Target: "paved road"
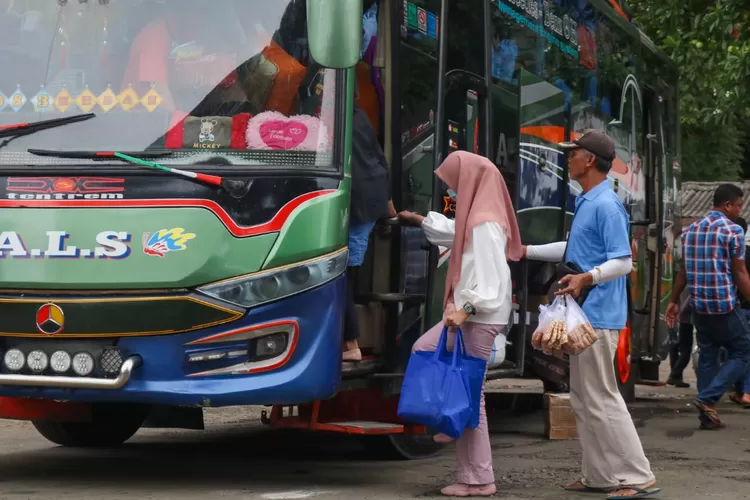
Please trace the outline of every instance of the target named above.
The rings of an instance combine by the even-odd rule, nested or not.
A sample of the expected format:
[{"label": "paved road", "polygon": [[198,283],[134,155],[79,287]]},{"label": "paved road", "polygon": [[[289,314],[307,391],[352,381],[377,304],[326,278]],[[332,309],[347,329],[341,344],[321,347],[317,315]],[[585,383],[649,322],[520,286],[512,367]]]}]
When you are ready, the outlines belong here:
[{"label": "paved road", "polygon": [[[207,431],[183,431],[143,430],[120,450],[77,450],[54,447],[39,437],[28,423],[0,421],[0,498],[4,500],[37,499],[115,500],[120,499],[260,499],[275,500],[310,498],[325,500],[438,498],[439,487],[451,479],[453,451],[449,449],[435,459],[411,462],[379,462],[365,458],[360,442],[354,439],[318,435],[314,436],[269,430],[257,423],[257,411],[233,408],[208,411]],[[718,498],[725,500],[745,498],[750,478],[750,410],[732,409],[725,416],[730,428],[722,432],[700,432],[688,398],[662,391],[635,405],[632,412],[664,492],[661,499]],[[577,441],[545,441],[541,435],[543,427],[541,412],[520,415],[496,414],[491,416],[492,440],[500,498],[523,499],[598,498],[590,496],[579,497],[561,492],[557,486],[576,477],[579,454]],[[645,396],[656,391],[646,388]]]}]

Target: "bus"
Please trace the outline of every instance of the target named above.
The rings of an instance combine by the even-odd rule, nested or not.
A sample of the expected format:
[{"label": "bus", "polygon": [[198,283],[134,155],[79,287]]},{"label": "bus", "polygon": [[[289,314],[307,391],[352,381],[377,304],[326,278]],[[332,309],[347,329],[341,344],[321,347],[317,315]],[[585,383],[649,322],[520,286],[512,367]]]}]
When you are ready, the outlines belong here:
[{"label": "bus", "polygon": [[[591,127],[605,130],[618,144],[610,181],[630,213],[634,264],[629,296],[630,318],[614,360],[624,395],[632,392],[635,381],[656,380],[666,329],[662,319],[679,244],[679,164],[677,71],[614,0],[216,0],[210,4],[197,0],[4,0],[0,6],[0,136],[0,418],[28,420],[51,442],[66,446],[117,446],[145,426],[202,429],[204,408],[264,404],[263,422],[273,426],[360,435],[375,448],[407,459],[429,456],[439,449],[428,430],[400,420],[396,412],[401,381],[412,343],[439,319],[449,250],[430,245],[420,230],[386,218],[376,224],[363,266],[347,274],[353,108],[360,105],[375,129],[389,165],[392,200],[399,210],[453,212],[450,197],[432,172],[452,150],[466,150],[491,158],[504,176],[513,197],[525,245],[565,240],[579,186],[569,178],[565,156],[555,145]],[[514,310],[508,337],[495,343],[487,378],[540,377],[548,390],[567,390],[567,362],[532,350],[529,338],[554,276],[550,263],[513,262]],[[355,291],[364,360],[342,363],[344,302],[349,279]]]}]

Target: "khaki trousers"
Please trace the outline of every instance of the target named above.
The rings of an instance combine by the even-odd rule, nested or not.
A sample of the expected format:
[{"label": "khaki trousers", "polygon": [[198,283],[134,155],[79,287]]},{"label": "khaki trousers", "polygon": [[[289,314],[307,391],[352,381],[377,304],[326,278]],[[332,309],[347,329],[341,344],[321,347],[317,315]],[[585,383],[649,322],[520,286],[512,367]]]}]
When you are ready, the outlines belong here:
[{"label": "khaki trousers", "polygon": [[582,450],[582,481],[584,485],[595,488],[612,488],[627,485],[643,485],[655,480],[631,417],[618,388],[614,366],[614,358],[619,337],[619,331],[596,329],[599,340],[579,355],[570,357],[571,405],[576,417],[577,430]]}]

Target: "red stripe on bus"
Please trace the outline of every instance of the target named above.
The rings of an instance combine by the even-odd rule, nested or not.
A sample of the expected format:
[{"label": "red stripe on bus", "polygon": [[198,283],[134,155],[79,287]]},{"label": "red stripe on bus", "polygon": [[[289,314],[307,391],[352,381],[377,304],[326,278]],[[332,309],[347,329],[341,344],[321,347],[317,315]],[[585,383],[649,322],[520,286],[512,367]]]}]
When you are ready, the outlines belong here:
[{"label": "red stripe on bus", "polygon": [[337,192],[330,189],[326,190],[315,191],[298,196],[287,203],[277,212],[271,220],[265,223],[252,226],[239,226],[219,204],[211,200],[199,199],[162,199],[140,200],[0,200],[0,208],[203,208],[208,210],[218,217],[232,235],[236,237],[246,237],[280,231],[293,212],[303,204],[311,200]]}]

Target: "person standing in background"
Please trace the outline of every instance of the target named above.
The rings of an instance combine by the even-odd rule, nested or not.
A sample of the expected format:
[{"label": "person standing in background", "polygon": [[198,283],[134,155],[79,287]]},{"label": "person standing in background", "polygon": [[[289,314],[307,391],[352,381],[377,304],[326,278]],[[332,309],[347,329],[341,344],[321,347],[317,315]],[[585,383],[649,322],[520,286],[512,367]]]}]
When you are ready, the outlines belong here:
[{"label": "person standing in background", "polygon": [[386,159],[377,139],[377,135],[364,110],[355,102],[354,107],[352,126],[351,183],[349,235],[349,259],[347,271],[348,289],[344,328],[344,344],[343,361],[359,361],[363,358],[358,342],[360,334],[355,302],[354,277],[355,269],[362,265],[369,243],[370,234],[379,218],[397,216],[390,194],[390,178]]},{"label": "person standing in background", "polygon": [[[739,187],[731,184],[721,184],[714,193],[714,207],[706,216],[690,225],[682,236],[683,259],[681,272],[676,277],[670,302],[665,315],[668,326],[674,327],[679,311],[679,298],[686,286],[688,287],[700,352],[698,367],[698,384],[701,388],[694,403],[699,412],[700,428],[706,430],[722,429],[726,426],[720,419],[715,407],[728,388],[737,383],[747,372],[750,361],[750,328],[744,315],[739,309],[738,291],[746,298],[750,298],[750,277],[746,268],[744,230],[732,221],[739,218],[745,195]],[[719,368],[719,352],[722,347],[727,350],[728,360]]]},{"label": "person standing in background", "polygon": [[[740,379],[735,387],[735,390],[729,394],[730,400],[735,403],[746,408],[750,408],[750,367],[745,376]],[[740,304],[741,314],[745,317],[746,321],[750,322],[750,301],[741,295],[740,298]],[[747,221],[742,217],[738,217],[735,221],[743,230],[746,236],[748,226]],[[750,274],[750,263],[747,259],[747,239],[745,239],[746,255],[745,264]]]},{"label": "person standing in background", "polygon": [[689,388],[691,385],[683,381],[683,374],[690,361],[693,347],[694,328],[691,318],[692,310],[690,306],[689,293],[683,292],[681,299],[679,319],[679,327],[675,327],[678,337],[677,342],[673,344],[670,350],[670,375],[666,384],[679,388]]},{"label": "person standing in background", "polygon": [[554,262],[566,261],[577,265],[584,273],[564,276],[559,282],[564,286],[556,293],[578,297],[583,289],[593,286],[583,305],[583,310],[600,339],[579,355],[570,356],[570,392],[582,453],[582,472],[580,480],[564,488],[568,491],[582,493],[609,493],[611,499],[648,497],[662,491],[654,486],[656,481],[632,420],[619,389],[614,368],[614,358],[621,330],[625,328],[627,317],[626,277],[632,270],[632,258],[627,211],[609,184],[608,174],[616,156],[614,143],[610,137],[598,130],[586,130],[581,137],[572,142],[558,145],[569,152],[568,161],[570,176],[582,186],[583,193],[576,198],[574,216],[567,245],[563,242],[525,247],[525,256],[530,259]]}]

